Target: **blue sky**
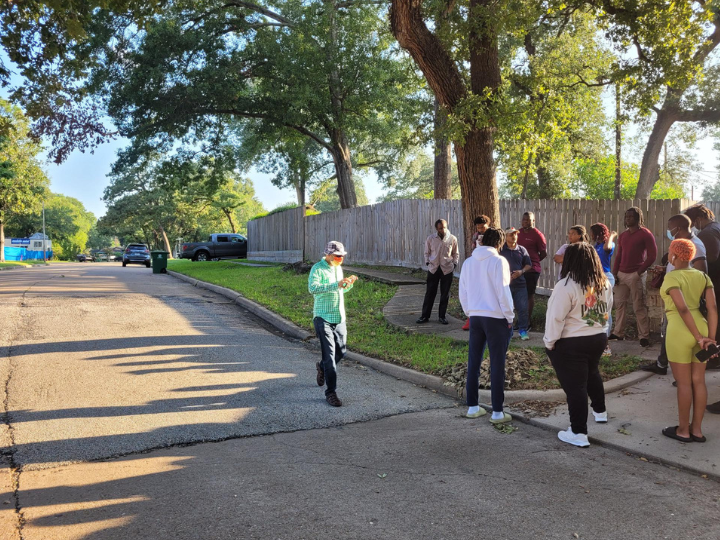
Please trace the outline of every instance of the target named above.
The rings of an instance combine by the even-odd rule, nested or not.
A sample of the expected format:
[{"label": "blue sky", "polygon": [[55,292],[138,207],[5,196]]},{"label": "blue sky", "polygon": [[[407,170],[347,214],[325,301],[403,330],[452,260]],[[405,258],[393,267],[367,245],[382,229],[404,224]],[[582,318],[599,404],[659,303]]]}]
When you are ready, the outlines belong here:
[{"label": "blue sky", "polygon": [[[50,162],[45,167],[51,182],[51,191],[79,199],[87,209],[99,217],[105,213],[105,206],[102,201],[103,192],[108,183],[107,175],[114,160],[117,151],[127,144],[127,140],[118,140],[103,145],[95,149],[94,153],[82,153],[76,150],[61,166]],[[256,171],[251,171],[249,175],[255,187],[257,197],[268,210],[290,202],[297,202],[294,189],[279,189],[271,183],[270,176]],[[383,189],[373,177],[364,179],[366,191],[372,203],[382,194]]]}]

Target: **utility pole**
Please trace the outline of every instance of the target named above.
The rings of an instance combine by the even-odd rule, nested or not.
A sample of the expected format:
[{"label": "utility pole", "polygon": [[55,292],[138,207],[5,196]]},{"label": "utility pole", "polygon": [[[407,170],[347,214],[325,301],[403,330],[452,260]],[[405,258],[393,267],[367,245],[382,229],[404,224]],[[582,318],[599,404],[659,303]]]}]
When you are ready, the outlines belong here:
[{"label": "utility pole", "polygon": [[45,222],[44,202],[43,202],[42,206],[43,228],[43,260],[47,265],[46,246]]},{"label": "utility pole", "polygon": [[616,105],[615,137],[616,149],[615,181],[614,192],[614,198],[618,201],[621,197],[621,137],[622,139],[621,116],[620,85],[616,83],[615,91]]}]

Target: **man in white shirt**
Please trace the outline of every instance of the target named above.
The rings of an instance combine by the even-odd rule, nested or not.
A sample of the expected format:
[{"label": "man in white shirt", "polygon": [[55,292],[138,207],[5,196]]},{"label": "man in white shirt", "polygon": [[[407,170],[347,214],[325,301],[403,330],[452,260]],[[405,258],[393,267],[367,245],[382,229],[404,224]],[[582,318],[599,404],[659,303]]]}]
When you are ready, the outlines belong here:
[{"label": "man in white shirt", "polygon": [[440,285],[441,296],[438,310],[440,323],[447,325],[446,314],[453,277],[453,273],[459,261],[459,251],[456,237],[449,232],[445,219],[440,219],[435,222],[436,233],[429,236],[426,240],[424,254],[427,271],[427,287],[421,315],[417,320],[418,324],[428,322],[437,293],[438,285]]}]

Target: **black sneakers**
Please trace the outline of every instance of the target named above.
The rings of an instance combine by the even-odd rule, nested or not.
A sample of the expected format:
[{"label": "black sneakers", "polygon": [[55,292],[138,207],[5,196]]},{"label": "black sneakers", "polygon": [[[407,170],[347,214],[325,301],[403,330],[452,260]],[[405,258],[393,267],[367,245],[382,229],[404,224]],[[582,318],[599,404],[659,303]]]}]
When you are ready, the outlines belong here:
[{"label": "black sneakers", "polygon": [[420,324],[425,323],[429,321],[430,320],[426,317],[420,316],[416,321],[417,324]]},{"label": "black sneakers", "polygon": [[440,323],[444,325],[448,325],[449,323],[446,318],[442,317],[440,317],[439,320]]},{"label": "black sneakers", "polygon": [[335,392],[329,393],[331,394],[326,395],[326,400],[331,406],[336,407],[341,407],[342,405],[342,401],[340,400]]},{"label": "black sneakers", "polygon": [[612,341],[615,340],[620,341],[624,340],[624,337],[617,336],[617,335],[613,333],[612,332],[608,338],[608,340]]},{"label": "black sneakers", "polygon": [[640,345],[645,348],[649,347],[650,346],[650,342],[649,339],[645,338],[641,338],[643,339],[640,339]]},{"label": "black sneakers", "polygon": [[661,367],[655,362],[653,362],[648,364],[641,366],[641,370],[650,372],[661,375],[667,375],[667,367]]},{"label": "black sneakers", "polygon": [[322,387],[325,384],[325,380],[324,373],[320,364],[320,362],[317,362],[316,365],[317,374],[316,379],[317,384]]}]

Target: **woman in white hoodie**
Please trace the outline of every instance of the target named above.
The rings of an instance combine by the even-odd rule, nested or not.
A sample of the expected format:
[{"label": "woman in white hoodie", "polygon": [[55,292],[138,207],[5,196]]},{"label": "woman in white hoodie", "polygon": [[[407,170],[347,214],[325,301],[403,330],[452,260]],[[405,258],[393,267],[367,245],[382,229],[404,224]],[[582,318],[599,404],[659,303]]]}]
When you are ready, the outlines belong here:
[{"label": "woman in white hoodie", "polygon": [[599,370],[599,362],[607,344],[607,327],[612,304],[612,292],[596,251],[589,243],[581,242],[569,246],[564,255],[560,280],[556,285],[548,303],[544,340],[547,354],[556,372],[559,381],[567,397],[571,426],[565,431],[558,432],[558,439],[582,448],[589,446],[587,435],[588,395],[596,422],[607,422],[603,382]]},{"label": "woman in white hoodie", "polygon": [[504,243],[504,234],[501,229],[488,228],[482,236],[482,245],[474,249],[472,256],[463,263],[460,279],[459,290],[460,301],[465,314],[469,316],[470,326],[468,368],[466,391],[468,410],[466,416],[474,419],[487,413],[479,405],[478,387],[480,368],[486,345],[490,352],[490,363],[492,414],[490,422],[496,424],[512,421],[512,417],[503,411],[505,376],[505,359],[510,339],[514,313],[510,285],[511,277],[508,261],[498,253]]}]

